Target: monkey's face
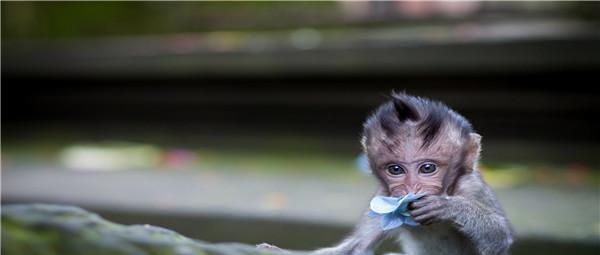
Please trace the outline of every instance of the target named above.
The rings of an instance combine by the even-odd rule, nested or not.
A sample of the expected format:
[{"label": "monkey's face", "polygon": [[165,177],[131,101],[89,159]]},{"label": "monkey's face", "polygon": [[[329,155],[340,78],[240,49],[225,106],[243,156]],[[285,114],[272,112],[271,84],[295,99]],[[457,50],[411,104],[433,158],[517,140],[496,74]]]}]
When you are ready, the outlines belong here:
[{"label": "monkey's face", "polygon": [[442,191],[442,181],[446,171],[445,166],[438,161],[431,158],[425,158],[410,162],[390,162],[382,166],[378,169],[380,176],[384,181],[387,186],[389,193],[393,196],[403,196],[410,192],[417,194],[421,194],[423,193],[429,195],[440,194]]},{"label": "monkey's face", "polygon": [[429,195],[439,195],[445,192],[445,188],[444,179],[448,177],[448,172],[456,172],[456,164],[459,160],[461,148],[460,143],[455,139],[449,136],[442,136],[435,142],[426,148],[422,148],[422,142],[419,138],[409,135],[405,135],[400,137],[371,140],[368,152],[369,159],[372,170],[392,196],[403,196],[410,192],[415,193],[423,193]]}]

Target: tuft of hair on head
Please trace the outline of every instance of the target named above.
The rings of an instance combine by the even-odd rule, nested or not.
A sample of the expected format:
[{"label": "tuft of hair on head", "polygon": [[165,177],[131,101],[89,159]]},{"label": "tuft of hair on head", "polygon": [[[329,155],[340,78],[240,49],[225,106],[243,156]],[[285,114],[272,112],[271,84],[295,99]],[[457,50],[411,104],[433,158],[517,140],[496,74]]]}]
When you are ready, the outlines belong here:
[{"label": "tuft of hair on head", "polygon": [[391,100],[394,107],[396,116],[399,122],[412,121],[418,121],[420,118],[418,111],[414,107],[412,103],[410,102],[410,98],[403,98],[394,93]]},{"label": "tuft of hair on head", "polygon": [[409,95],[405,93],[398,93],[392,92],[390,100],[379,107],[367,120],[364,125],[363,135],[368,138],[371,133],[376,130],[383,130],[387,136],[392,136],[402,131],[407,123],[411,122],[416,124],[418,134],[423,140],[422,147],[428,147],[436,138],[445,123],[451,124],[460,131],[461,137],[466,138],[473,130],[471,125],[465,118],[442,103],[437,101]]}]

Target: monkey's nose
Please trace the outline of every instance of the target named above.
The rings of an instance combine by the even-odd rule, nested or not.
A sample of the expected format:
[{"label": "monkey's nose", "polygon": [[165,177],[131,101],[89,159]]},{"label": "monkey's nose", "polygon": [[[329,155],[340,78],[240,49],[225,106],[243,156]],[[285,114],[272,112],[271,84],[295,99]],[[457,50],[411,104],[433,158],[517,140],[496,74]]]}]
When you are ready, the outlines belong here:
[{"label": "monkey's nose", "polygon": [[422,187],[419,185],[410,186],[406,185],[401,185],[403,186],[398,186],[392,189],[391,191],[391,195],[397,197],[401,197],[405,196],[409,193],[418,194],[422,193],[423,191]]},{"label": "monkey's nose", "polygon": [[404,189],[396,191],[391,194],[396,197],[401,197],[405,196],[410,193],[416,194],[420,194],[425,192],[422,189],[418,188],[407,188],[409,189]]},{"label": "monkey's nose", "polygon": [[401,197],[405,196],[412,191],[406,190],[400,190],[396,192],[394,192],[393,191],[392,196],[397,197]]}]

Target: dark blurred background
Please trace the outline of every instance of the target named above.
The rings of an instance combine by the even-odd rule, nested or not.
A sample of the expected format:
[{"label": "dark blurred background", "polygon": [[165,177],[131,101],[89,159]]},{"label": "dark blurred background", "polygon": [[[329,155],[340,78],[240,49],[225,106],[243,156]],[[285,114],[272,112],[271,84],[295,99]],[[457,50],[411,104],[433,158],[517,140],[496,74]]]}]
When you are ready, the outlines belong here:
[{"label": "dark blurred background", "polygon": [[[598,252],[600,232],[599,160],[600,97],[596,89],[600,60],[600,4],[593,2],[339,2],[2,2],[2,203],[45,202],[74,204],[98,211],[107,218],[125,223],[151,223],[165,225],[190,236],[211,241],[274,242],[290,248],[306,249],[334,242],[348,229],[372,195],[373,182],[361,173],[358,142],[363,119],[394,90],[441,100],[467,117],[484,138],[482,169],[487,180],[496,189],[522,241],[516,245],[515,255],[530,249],[553,255],[579,248],[580,254]],[[269,226],[262,231],[247,231],[257,225]],[[293,234],[280,230],[294,228]]]}]

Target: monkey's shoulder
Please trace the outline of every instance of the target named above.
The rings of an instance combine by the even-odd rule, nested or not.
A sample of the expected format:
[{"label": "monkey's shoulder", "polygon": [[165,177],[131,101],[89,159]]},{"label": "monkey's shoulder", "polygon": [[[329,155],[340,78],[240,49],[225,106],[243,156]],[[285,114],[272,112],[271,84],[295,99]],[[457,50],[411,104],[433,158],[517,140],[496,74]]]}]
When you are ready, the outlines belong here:
[{"label": "monkey's shoulder", "polygon": [[478,170],[474,170],[470,172],[459,177],[457,181],[456,186],[455,195],[459,195],[469,197],[476,195],[482,195],[480,194],[488,195],[491,191],[491,190],[481,174]]}]

